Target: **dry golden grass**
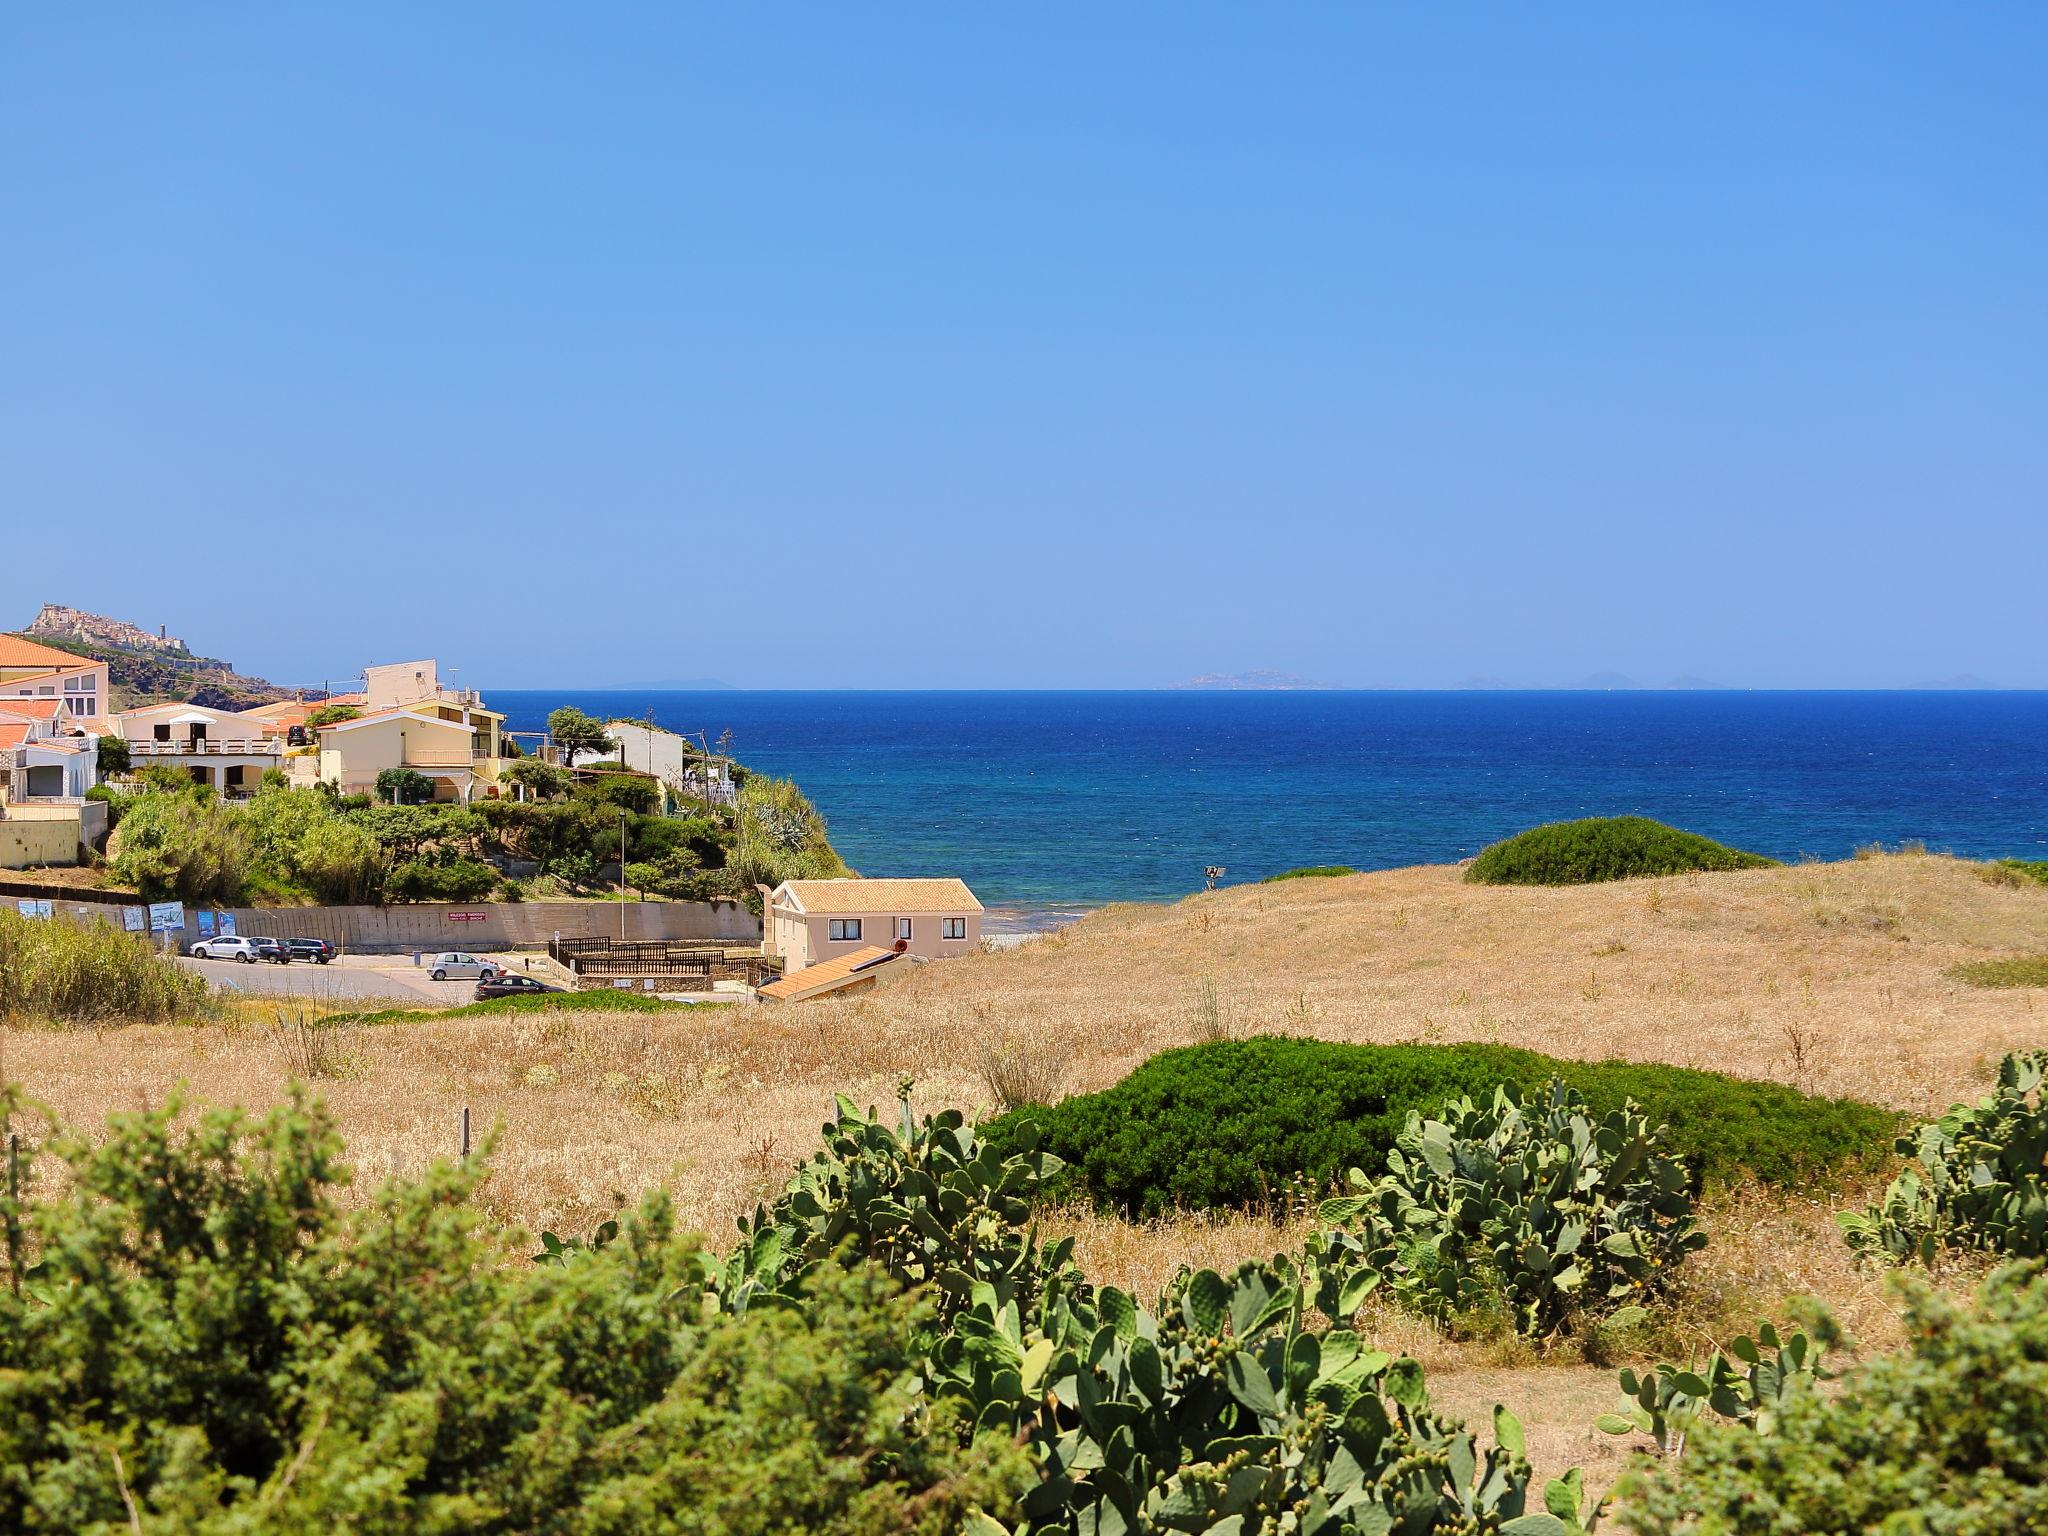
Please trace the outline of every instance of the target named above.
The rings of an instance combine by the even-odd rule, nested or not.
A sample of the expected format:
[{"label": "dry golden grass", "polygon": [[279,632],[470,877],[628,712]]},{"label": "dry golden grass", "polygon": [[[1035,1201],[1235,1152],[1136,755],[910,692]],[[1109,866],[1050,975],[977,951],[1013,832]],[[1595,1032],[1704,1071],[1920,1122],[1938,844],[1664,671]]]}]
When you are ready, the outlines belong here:
[{"label": "dry golden grass", "polygon": [[[836,1090],[867,1104],[890,1102],[901,1077],[916,1078],[920,1108],[989,1109],[987,1041],[1029,1042],[1029,1074],[1079,1093],[1111,1084],[1158,1050],[1199,1037],[1269,1031],[1369,1042],[1492,1040],[1579,1058],[1625,1057],[1717,1069],[1927,1113],[1983,1086],[2003,1052],[2041,1040],[2048,996],[1968,987],[1944,973],[1960,961],[2048,951],[2048,890],[1994,885],[1960,860],[1898,854],[1831,864],[1560,889],[1475,887],[1439,867],[1221,890],[1168,907],[1112,907],[1054,938],[926,968],[856,999],[660,1016],[596,1014],[483,1018],[343,1029],[319,1043],[323,1092],[345,1134],[363,1184],[455,1152],[464,1105],[480,1127],[499,1126],[486,1202],[505,1221],[582,1232],[649,1186],[669,1188],[685,1221],[719,1235],[811,1148]],[[305,1046],[253,1004],[187,1027],[0,1031],[0,1069],[79,1127],[164,1096],[181,1080],[201,1103],[277,1103]],[[1795,1292],[1822,1294],[1869,1345],[1890,1343],[1897,1327],[1877,1286],[1852,1268],[1823,1206],[1740,1198],[1707,1212],[1713,1260],[1694,1266],[1673,1327],[1718,1339]],[[1405,1318],[1375,1316],[1384,1343],[1422,1357],[1443,1404],[1481,1413],[1498,1397],[1525,1413],[1539,1463],[1608,1466],[1618,1443],[1583,1429],[1588,1413],[1609,1407],[1610,1371],[1555,1363],[1529,1373],[1497,1346],[1454,1345]],[[1148,1295],[1181,1261],[1219,1268],[1289,1245],[1290,1229],[1252,1217],[1183,1219],[1143,1228],[1070,1212],[1089,1271]]]}]

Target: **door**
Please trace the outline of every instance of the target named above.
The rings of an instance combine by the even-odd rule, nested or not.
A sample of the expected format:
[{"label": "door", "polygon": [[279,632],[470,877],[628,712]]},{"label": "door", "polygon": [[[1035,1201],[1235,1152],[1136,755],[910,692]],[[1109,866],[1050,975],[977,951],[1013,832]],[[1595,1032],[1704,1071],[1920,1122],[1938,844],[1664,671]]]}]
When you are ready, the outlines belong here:
[{"label": "door", "polygon": [[65,794],[64,771],[61,766],[31,766],[27,772],[27,792],[30,797],[47,797],[60,798]]}]

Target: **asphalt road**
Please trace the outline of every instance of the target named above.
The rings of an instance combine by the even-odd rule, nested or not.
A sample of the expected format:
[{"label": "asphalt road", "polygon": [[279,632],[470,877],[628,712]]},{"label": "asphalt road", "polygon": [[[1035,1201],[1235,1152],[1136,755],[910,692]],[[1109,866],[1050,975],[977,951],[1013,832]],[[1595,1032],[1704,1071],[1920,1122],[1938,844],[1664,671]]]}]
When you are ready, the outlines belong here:
[{"label": "asphalt road", "polygon": [[[178,964],[206,978],[213,990],[255,996],[289,996],[342,1004],[364,999],[449,1006],[473,1001],[474,979],[434,982],[424,968],[413,966],[409,956],[344,955],[324,966],[299,961],[286,965],[177,957]],[[516,956],[506,962],[509,969],[524,969]]]}]

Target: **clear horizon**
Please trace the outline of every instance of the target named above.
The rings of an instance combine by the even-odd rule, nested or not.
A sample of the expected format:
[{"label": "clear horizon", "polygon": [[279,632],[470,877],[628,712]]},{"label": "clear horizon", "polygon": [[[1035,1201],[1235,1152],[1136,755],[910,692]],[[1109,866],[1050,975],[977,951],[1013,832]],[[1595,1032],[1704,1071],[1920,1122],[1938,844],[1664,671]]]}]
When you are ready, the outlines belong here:
[{"label": "clear horizon", "polygon": [[1454,689],[1473,677],[1555,689],[1612,670],[1651,685],[1693,675],[1732,690],[1896,689],[1967,677],[2001,688],[2048,688],[2039,584],[2048,564],[2048,10],[1734,6],[1705,11],[1118,13],[1054,5],[1023,18],[934,7],[776,19],[710,10],[570,18],[540,5],[367,6],[336,14],[249,8],[19,13],[0,52],[0,191],[11,213],[0,336],[0,627],[55,601],[182,633],[197,649],[287,684],[406,655],[567,690],[623,678],[718,678],[741,689],[1154,690],[1203,674],[1272,669],[1343,689]]}]

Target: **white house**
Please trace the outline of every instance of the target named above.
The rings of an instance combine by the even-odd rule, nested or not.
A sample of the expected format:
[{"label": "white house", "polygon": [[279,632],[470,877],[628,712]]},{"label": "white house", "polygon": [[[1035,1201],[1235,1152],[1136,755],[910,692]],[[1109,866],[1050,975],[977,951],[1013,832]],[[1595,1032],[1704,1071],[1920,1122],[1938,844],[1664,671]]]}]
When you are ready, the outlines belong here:
[{"label": "white house", "polygon": [[664,786],[669,803],[687,808],[688,801],[702,802],[708,797],[714,805],[731,805],[737,796],[730,760],[712,753],[707,773],[705,749],[689,738],[643,721],[614,720],[603,723],[604,735],[618,744],[618,759],[625,768],[650,774]]},{"label": "white house", "polygon": [[254,795],[265,769],[283,765],[286,746],[266,717],[184,703],[168,703],[119,713],[109,727],[127,743],[132,770],[154,762],[178,768],[199,782],[208,784],[229,800]]},{"label": "white house", "polygon": [[0,700],[0,799],[13,804],[80,800],[97,782],[97,737],[71,733],[60,701],[30,700],[14,701]]}]

